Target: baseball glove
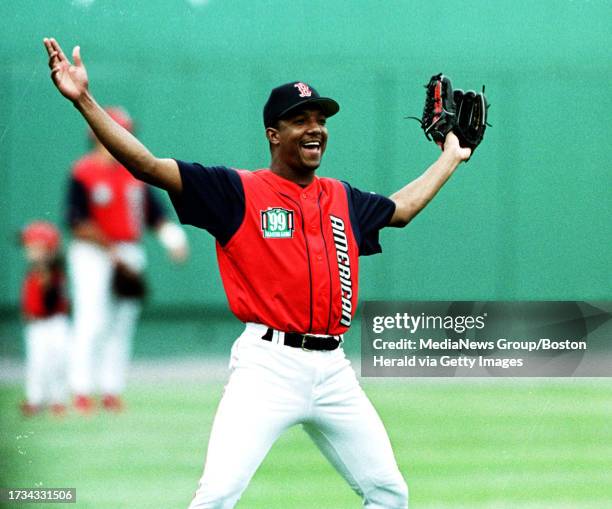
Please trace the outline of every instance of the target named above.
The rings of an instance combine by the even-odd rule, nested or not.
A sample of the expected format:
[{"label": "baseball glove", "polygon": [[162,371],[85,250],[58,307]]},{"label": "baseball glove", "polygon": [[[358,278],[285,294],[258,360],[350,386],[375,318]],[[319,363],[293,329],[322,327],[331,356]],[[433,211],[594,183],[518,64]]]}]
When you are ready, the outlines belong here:
[{"label": "baseball glove", "polygon": [[487,114],[488,104],[484,92],[484,85],[482,92],[478,93],[472,90],[465,92],[459,89],[454,90],[454,98],[456,113],[455,125],[452,130],[457,136],[462,147],[469,147],[473,152],[483,139],[487,125]]},{"label": "baseball glove", "polygon": [[487,110],[489,106],[484,93],[484,85],[481,94],[471,91],[465,92],[459,89],[453,90],[450,78],[440,73],[431,77],[430,81],[426,86],[426,98],[422,118],[410,117],[419,121],[426,137],[442,147],[447,134],[452,130],[457,136],[462,147],[469,147],[473,152],[483,139],[487,123]]},{"label": "baseball glove", "polygon": [[113,292],[117,297],[126,298],[142,299],[146,296],[147,290],[143,275],[131,269],[125,264],[121,262],[117,262],[115,265],[112,280],[112,286]]},{"label": "baseball glove", "polygon": [[427,138],[433,141],[442,148],[447,133],[452,130],[455,124],[455,104],[454,95],[450,79],[442,74],[431,76],[429,83],[425,86],[426,90],[426,98],[422,116],[420,120],[421,126]]}]

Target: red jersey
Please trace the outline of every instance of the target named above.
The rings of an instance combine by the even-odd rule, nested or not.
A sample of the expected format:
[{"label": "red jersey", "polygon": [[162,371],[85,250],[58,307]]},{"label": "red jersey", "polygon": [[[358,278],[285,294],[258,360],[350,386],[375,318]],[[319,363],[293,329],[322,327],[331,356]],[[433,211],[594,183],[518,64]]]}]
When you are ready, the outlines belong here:
[{"label": "red jersey", "polygon": [[181,195],[171,197],[182,222],[207,229],[216,237],[219,268],[231,310],[241,321],[261,323],[280,331],[335,335],[343,334],[350,325],[357,306],[358,282],[358,256],[382,251],[378,242],[378,230],[387,225],[395,209],[394,203],[384,196],[361,192],[338,180],[316,177],[310,185],[302,187],[267,170],[253,172],[223,168],[208,168],[178,161],[184,188]]},{"label": "red jersey", "polygon": [[64,314],[68,313],[69,307],[65,289],[65,279],[63,271],[58,268],[49,268],[47,275],[41,269],[31,269],[26,275],[22,289],[22,311],[24,316],[29,319],[34,319],[47,318],[59,314]]},{"label": "red jersey", "polygon": [[163,211],[146,184],[136,179],[120,164],[113,160],[109,162],[88,154],[76,163],[73,170],[68,199],[68,221],[72,227],[80,221],[87,220],[93,221],[111,241],[137,241],[141,238],[144,226],[156,224],[163,216]]}]

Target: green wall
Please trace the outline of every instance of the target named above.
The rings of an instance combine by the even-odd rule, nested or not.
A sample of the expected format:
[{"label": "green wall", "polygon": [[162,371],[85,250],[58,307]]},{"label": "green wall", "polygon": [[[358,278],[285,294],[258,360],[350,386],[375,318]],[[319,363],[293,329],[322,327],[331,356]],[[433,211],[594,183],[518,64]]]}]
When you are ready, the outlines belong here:
[{"label": "green wall", "polygon": [[[94,94],[103,104],[123,104],[137,120],[139,136],[156,155],[245,168],[266,167],[269,158],[260,112],[271,87],[296,79],[307,81],[340,103],[341,113],[329,121],[330,141],[320,174],[349,180],[357,187],[389,194],[420,174],[437,155],[437,147],[426,141],[416,122],[402,119],[421,112],[426,80],[434,73],[445,71],[461,89],[487,86],[492,127],[470,163],[463,165],[431,205],[405,229],[382,232],[384,254],[361,261],[361,299],[610,299],[612,295],[610,139],[612,131],[605,115],[612,110],[610,43],[611,1],[522,1],[424,2],[402,1],[180,1],[24,0],[0,3],[0,141],[1,229],[0,306],[10,310],[16,303],[24,266],[11,234],[22,224],[37,217],[61,222],[64,187],[69,167],[86,149],[85,126],[75,109],[58,94],[50,83],[42,37],[54,35],[67,50],[80,43]],[[185,268],[173,268],[154,239],[148,238],[153,295],[150,306],[204,306],[218,313],[226,306],[210,236],[189,228],[193,256]]]}]

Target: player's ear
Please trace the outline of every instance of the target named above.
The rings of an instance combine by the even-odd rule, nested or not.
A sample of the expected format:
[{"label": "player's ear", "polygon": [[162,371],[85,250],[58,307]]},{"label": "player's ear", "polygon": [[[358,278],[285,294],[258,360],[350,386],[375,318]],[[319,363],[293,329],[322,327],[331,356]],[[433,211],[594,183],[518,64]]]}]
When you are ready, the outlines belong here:
[{"label": "player's ear", "polygon": [[273,127],[269,127],[267,128],[266,129],[266,136],[270,144],[274,145],[278,145],[280,141],[279,138],[279,130]]}]

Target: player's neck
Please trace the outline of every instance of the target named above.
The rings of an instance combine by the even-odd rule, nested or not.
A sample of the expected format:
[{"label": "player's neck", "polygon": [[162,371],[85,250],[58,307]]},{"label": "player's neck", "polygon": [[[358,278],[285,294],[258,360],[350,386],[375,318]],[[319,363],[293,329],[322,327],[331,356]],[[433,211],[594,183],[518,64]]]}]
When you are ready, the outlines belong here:
[{"label": "player's neck", "polygon": [[115,161],[115,160],[111,153],[104,147],[100,145],[101,146],[96,146],[93,151],[93,154],[95,158],[105,163],[110,163]]},{"label": "player's neck", "polygon": [[275,174],[299,185],[305,187],[312,183],[315,177],[315,170],[313,169],[305,168],[295,169],[285,164],[273,160],[270,165],[270,170]]}]

